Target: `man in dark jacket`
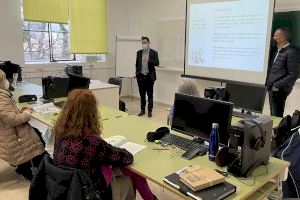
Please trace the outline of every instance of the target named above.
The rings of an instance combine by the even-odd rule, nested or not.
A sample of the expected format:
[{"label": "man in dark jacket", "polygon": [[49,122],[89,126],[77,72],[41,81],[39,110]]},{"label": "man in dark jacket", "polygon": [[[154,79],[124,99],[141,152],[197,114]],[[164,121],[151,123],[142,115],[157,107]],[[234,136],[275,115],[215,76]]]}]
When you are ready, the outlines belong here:
[{"label": "man in dark jacket", "polygon": [[158,53],[154,50],[149,47],[150,43],[150,41],[148,37],[142,37],[142,43],[143,49],[138,51],[137,53],[136,62],[136,75],[141,101],[141,110],[138,116],[141,116],[145,114],[146,98],[146,94],[147,92],[148,100],[148,117],[152,117],[153,101],[153,86],[156,79],[156,75],[155,66],[159,66],[159,62]]},{"label": "man in dark jacket", "polygon": [[275,33],[273,39],[277,44],[278,50],[275,54],[271,61],[269,66],[267,79],[266,81],[266,85],[269,92],[269,98],[271,114],[273,116],[283,117],[285,104],[287,97],[291,92],[296,81],[298,76],[298,69],[300,54],[298,49],[289,43],[289,28],[278,28]]}]

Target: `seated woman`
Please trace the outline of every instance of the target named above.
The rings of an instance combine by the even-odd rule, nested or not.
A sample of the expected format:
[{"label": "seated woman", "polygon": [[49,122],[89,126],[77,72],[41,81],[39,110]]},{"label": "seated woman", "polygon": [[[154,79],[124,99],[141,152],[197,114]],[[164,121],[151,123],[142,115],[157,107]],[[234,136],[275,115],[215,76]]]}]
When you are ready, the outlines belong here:
[{"label": "seated woman", "polygon": [[[152,193],[147,183],[146,179],[125,168],[124,167],[133,163],[133,155],[124,149],[114,147],[103,140],[100,136],[102,132],[102,125],[99,113],[98,112],[96,99],[90,90],[78,89],[70,93],[65,103],[54,127],[55,140],[54,149],[54,163],[57,165],[62,165],[83,170],[90,174],[90,176],[95,183],[97,183],[102,193],[104,199],[108,199],[105,195],[112,192],[112,198],[120,200],[124,199],[128,200],[135,199],[135,193],[133,189],[138,190],[144,200],[150,200],[157,199]],[[111,166],[114,168],[118,167],[122,170],[113,170],[121,172],[121,176],[114,177],[110,182],[109,171],[103,166]]]},{"label": "seated woman", "polygon": [[7,80],[4,72],[0,69],[0,158],[8,163],[13,166],[18,166],[16,172],[22,175],[26,178],[30,180],[33,178],[31,168],[34,167],[38,167],[39,164],[43,157],[45,152],[43,142],[41,138],[33,128],[27,123],[30,119],[30,117],[32,110],[28,108],[25,108],[20,111],[17,107],[14,101],[12,94],[8,90],[9,84]]},{"label": "seated woman", "polygon": [[[196,86],[192,80],[186,79],[184,81],[183,79],[178,88],[178,89],[177,93],[182,94],[193,96],[200,96],[200,94]],[[168,115],[167,120],[167,124],[171,124],[172,122],[174,109],[173,106],[172,106]]]}]

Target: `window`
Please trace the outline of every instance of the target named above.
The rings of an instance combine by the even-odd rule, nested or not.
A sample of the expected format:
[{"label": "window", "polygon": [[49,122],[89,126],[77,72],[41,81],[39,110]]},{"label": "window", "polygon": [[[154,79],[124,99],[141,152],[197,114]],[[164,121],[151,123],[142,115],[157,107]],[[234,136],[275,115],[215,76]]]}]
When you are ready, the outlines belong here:
[{"label": "window", "polygon": [[69,25],[67,24],[44,23],[40,22],[31,22],[23,21],[22,27],[23,29],[23,38],[24,56],[26,62],[40,62],[71,61],[76,61],[74,60],[83,61],[90,60],[92,61],[105,62],[105,55],[103,54],[92,55],[78,54],[70,54],[69,49]]}]

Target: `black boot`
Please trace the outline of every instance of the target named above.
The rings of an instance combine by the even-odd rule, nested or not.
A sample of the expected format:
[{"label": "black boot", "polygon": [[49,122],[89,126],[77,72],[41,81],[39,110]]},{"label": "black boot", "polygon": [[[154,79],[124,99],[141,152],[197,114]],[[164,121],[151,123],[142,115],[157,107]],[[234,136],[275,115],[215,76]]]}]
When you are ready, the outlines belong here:
[{"label": "black boot", "polygon": [[142,109],[138,115],[139,116],[141,116],[145,115],[145,111],[143,110]]}]

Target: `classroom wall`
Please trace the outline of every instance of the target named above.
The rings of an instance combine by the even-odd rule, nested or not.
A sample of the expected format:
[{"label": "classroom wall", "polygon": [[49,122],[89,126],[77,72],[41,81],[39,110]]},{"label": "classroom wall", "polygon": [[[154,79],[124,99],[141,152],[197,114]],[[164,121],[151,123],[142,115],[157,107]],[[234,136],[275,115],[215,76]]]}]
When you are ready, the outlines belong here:
[{"label": "classroom wall", "polygon": [[24,65],[24,56],[23,49],[22,45],[23,37],[21,30],[21,25],[20,10],[20,6],[19,1],[15,0],[0,0],[0,30],[1,28],[0,35],[0,60],[11,60],[17,63]]},{"label": "classroom wall", "polygon": [[276,0],[275,10],[276,12],[291,11],[300,10],[300,0]]},{"label": "classroom wall", "polygon": [[[157,49],[158,33],[159,33],[158,26],[158,21],[164,19],[180,19],[185,18],[185,1],[181,0],[127,0],[129,5],[128,26],[128,35],[146,35],[150,37],[152,48]],[[183,66],[182,71],[178,71],[163,69],[157,69],[157,76],[158,79],[155,84],[154,91],[154,100],[166,104],[172,104],[175,91],[176,91],[181,79],[181,75],[183,71]],[[286,114],[291,114],[295,109],[300,108],[300,102],[298,97],[300,93],[300,83],[297,83],[292,93],[288,98],[286,105]],[[275,7],[276,12],[283,11],[300,10],[300,0],[277,0]],[[221,85],[219,84],[221,83],[199,80],[195,80],[200,92],[203,94],[204,89],[209,86]],[[131,95],[132,91],[129,83],[125,81],[124,94]],[[133,80],[133,94],[138,97],[138,90],[136,80]],[[264,113],[269,114],[269,107],[268,98],[266,98]]]}]

